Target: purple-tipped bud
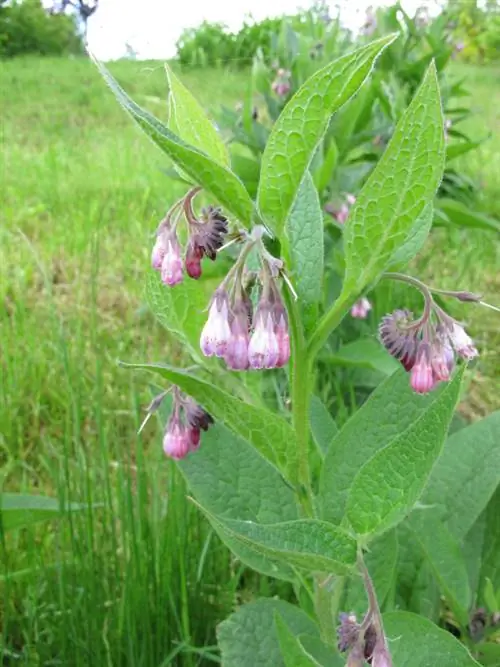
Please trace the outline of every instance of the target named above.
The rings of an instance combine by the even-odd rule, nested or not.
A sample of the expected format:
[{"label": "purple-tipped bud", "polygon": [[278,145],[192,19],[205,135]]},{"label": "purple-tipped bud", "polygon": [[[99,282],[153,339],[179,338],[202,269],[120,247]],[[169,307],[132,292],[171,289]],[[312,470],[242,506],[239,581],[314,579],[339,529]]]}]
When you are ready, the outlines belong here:
[{"label": "purple-tipped bud", "polygon": [[340,614],[340,624],[337,628],[338,648],[340,652],[344,652],[354,647],[358,640],[360,629],[355,613],[346,613],[344,612]]},{"label": "purple-tipped bud", "polygon": [[418,345],[414,331],[407,328],[412,323],[412,313],[407,310],[396,310],[392,314],[384,316],[379,327],[379,336],[382,343],[391,355],[401,362],[406,371],[410,371],[415,364]]},{"label": "purple-tipped bud", "polygon": [[448,340],[444,339],[445,340],[437,340],[431,347],[431,363],[435,380],[445,382],[449,380],[453,369],[455,360],[453,350]]},{"label": "purple-tipped bud", "polygon": [[250,340],[248,351],[249,361],[250,367],[254,369],[275,368],[279,357],[279,352],[278,341],[274,330],[274,326],[271,315],[268,308],[264,307],[258,309],[254,319],[254,332]]},{"label": "purple-tipped bud", "polygon": [[201,247],[197,245],[195,240],[191,239],[188,245],[185,263],[186,270],[189,276],[194,279],[199,279],[202,273],[201,262],[203,255],[203,251]]},{"label": "purple-tipped bud", "polygon": [[200,345],[203,354],[208,357],[213,356],[222,357],[225,355],[229,341],[231,337],[231,331],[229,323],[228,298],[225,291],[217,291],[214,296],[209,311],[209,316],[201,334]]},{"label": "purple-tipped bud", "polygon": [[247,307],[242,303],[236,304],[233,310],[233,320],[231,326],[231,336],[226,351],[225,358],[228,368],[235,370],[246,370],[249,366],[248,350],[249,346],[249,327]]},{"label": "purple-tipped bud", "polygon": [[183,281],[183,265],[178,242],[174,234],[167,239],[165,253],[161,265],[161,278],[163,283],[173,287]]},{"label": "purple-tipped bud", "polygon": [[458,355],[464,359],[470,360],[478,356],[478,352],[474,345],[472,340],[465,331],[463,327],[456,322],[453,322],[451,329],[448,333],[451,342]]},{"label": "purple-tipped bud", "polygon": [[437,382],[435,377],[430,359],[430,351],[428,343],[420,343],[416,361],[411,371],[411,375],[410,384],[414,391],[421,394],[430,392],[435,386]]},{"label": "purple-tipped bud", "polygon": [[157,235],[155,243],[152,250],[151,259],[151,264],[154,269],[159,270],[161,269],[162,264],[166,251],[166,242],[165,235],[162,231]]},{"label": "purple-tipped bud", "polygon": [[163,441],[163,448],[166,455],[176,460],[182,459],[190,452],[190,438],[188,430],[180,424],[177,418],[172,417],[167,428]]},{"label": "purple-tipped bud", "polygon": [[272,85],[272,89],[278,97],[283,97],[287,96],[290,91],[290,84],[286,81],[274,81]]},{"label": "purple-tipped bud", "polygon": [[352,307],[350,313],[353,318],[366,319],[368,315],[372,308],[370,301],[365,297],[363,297],[355,303]]},{"label": "purple-tipped bud", "polygon": [[197,402],[190,398],[189,398],[184,401],[184,408],[187,422],[189,427],[201,429],[207,431],[210,425],[214,423],[214,421],[210,414],[203,409]]},{"label": "purple-tipped bud", "polygon": [[189,442],[189,451],[194,451],[198,449],[200,444],[201,433],[200,432],[200,428],[192,427],[187,430],[187,435]]},{"label": "purple-tipped bud", "polygon": [[278,367],[284,367],[289,361],[291,352],[290,347],[290,339],[287,319],[286,314],[279,314],[279,320],[274,329],[278,345],[278,359],[276,365]]}]

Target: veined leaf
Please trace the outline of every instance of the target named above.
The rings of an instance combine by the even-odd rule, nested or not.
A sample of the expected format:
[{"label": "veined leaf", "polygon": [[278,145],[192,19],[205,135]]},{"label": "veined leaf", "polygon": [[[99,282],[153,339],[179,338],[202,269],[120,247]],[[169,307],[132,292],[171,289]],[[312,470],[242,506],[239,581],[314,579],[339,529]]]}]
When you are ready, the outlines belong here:
[{"label": "veined leaf", "polygon": [[201,186],[215,197],[215,199],[244,224],[248,226],[254,215],[254,208],[253,203],[244,186],[238,178],[226,167],[220,164],[204,153],[183,140],[162,124],[158,119],[135,103],[119,85],[104,65],[94,58],[95,63],[101,74],[119,102],[129,113],[142,130],[148,135],[159,148],[172,159],[175,164],[197,184]]},{"label": "veined leaf", "polygon": [[366,286],[377,280],[379,276],[390,264],[399,249],[406,244],[413,233],[414,225],[432,201],[442,177],[445,157],[443,119],[437,76],[435,67],[432,63],[420,88],[398,124],[386,150],[358,196],[345,227],[344,240],[346,267],[341,300],[347,300],[353,295],[360,294]]},{"label": "veined leaf", "polygon": [[377,57],[398,35],[389,35],[340,58],[318,71],[307,80],[287,104],[273,127],[262,158],[261,175],[258,194],[258,203],[259,209],[265,220],[274,232],[279,236],[295,200],[301,182],[312,161],[316,149],[327,129],[331,115],[339,108],[358,90],[369,74]]},{"label": "veined leaf", "polygon": [[286,667],[321,667],[321,664],[316,661],[312,656],[307,653],[297,637],[288,627],[276,610],[274,620],[280,647],[281,654]]}]

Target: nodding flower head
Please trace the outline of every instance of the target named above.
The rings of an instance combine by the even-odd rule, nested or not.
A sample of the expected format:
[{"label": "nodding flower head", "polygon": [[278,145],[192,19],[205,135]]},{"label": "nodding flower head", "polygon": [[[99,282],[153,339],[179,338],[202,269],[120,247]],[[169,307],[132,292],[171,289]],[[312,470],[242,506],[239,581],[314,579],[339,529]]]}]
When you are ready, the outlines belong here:
[{"label": "nodding flower head", "polygon": [[[387,274],[416,286],[421,290],[425,300],[425,307],[422,316],[414,320],[411,312],[407,310],[397,310],[383,318],[379,327],[380,340],[390,354],[400,361],[406,370],[411,372],[411,386],[418,393],[427,393],[441,382],[449,381],[455,365],[456,355],[466,360],[471,360],[477,356],[478,352],[471,339],[460,324],[435,303],[430,289],[417,280],[401,274]],[[442,290],[434,290],[446,296],[453,297],[463,302],[479,302],[481,297],[468,292],[449,292]]]},{"label": "nodding flower head", "polygon": [[[206,431],[213,423],[213,418],[199,405],[191,398],[183,394],[178,388],[174,386],[172,412],[166,427],[163,440],[163,448],[166,455],[176,460],[184,459],[190,451],[194,451],[200,447],[201,430]],[[157,409],[167,392],[164,392],[154,409]]]},{"label": "nodding flower head", "polygon": [[362,319],[367,319],[368,315],[372,308],[370,301],[366,297],[362,297],[351,307],[350,313],[353,318]]},{"label": "nodding flower head", "polygon": [[229,311],[228,296],[224,289],[215,291],[209,310],[209,317],[202,331],[200,342],[200,346],[204,355],[209,357],[212,356],[223,357],[226,353],[228,344],[231,337],[231,330],[229,320]]},{"label": "nodding flower head", "polygon": [[175,232],[166,240],[166,248],[161,267],[161,278],[163,283],[170,286],[174,286],[183,281],[183,264],[180,252],[180,248]]},{"label": "nodding flower head", "polygon": [[234,304],[232,311],[231,333],[225,356],[225,360],[228,367],[233,370],[247,370],[249,366],[248,347],[249,349],[249,317],[247,307],[243,301]]},{"label": "nodding flower head", "polygon": [[200,278],[202,273],[201,260],[203,257],[203,249],[197,244],[196,240],[192,238],[188,243],[185,263],[186,271],[191,278],[196,279]]},{"label": "nodding flower head", "polygon": [[196,246],[201,249],[202,253],[209,257],[212,261],[216,259],[217,251],[224,243],[224,237],[228,230],[227,218],[222,214],[220,209],[210,206],[202,210],[201,221],[192,221],[192,239]]},{"label": "nodding flower head", "polygon": [[271,311],[267,303],[260,303],[254,316],[253,326],[254,330],[250,340],[248,352],[250,367],[254,369],[271,369],[276,367],[279,357],[279,347]]},{"label": "nodding flower head", "polygon": [[278,348],[278,358],[276,363],[276,367],[284,367],[289,361],[291,352],[290,347],[290,339],[287,313],[280,296],[277,290],[274,295],[274,301],[272,310],[272,314],[274,325],[274,332],[277,340]]}]

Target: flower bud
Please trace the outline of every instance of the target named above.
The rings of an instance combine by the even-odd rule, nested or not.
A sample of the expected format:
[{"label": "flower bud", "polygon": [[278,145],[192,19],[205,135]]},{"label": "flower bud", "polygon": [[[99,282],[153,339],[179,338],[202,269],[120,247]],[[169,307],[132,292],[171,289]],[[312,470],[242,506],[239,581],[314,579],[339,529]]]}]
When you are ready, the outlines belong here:
[{"label": "flower bud", "polygon": [[161,269],[162,264],[166,251],[166,242],[164,233],[160,232],[157,236],[152,250],[151,259],[151,264],[154,269],[159,270]]},{"label": "flower bud", "polygon": [[275,367],[282,367],[286,365],[290,358],[290,338],[286,314],[279,314],[279,320],[274,329],[278,345],[278,359]]},{"label": "flower bud", "polygon": [[201,260],[203,256],[203,251],[201,247],[197,245],[196,241],[190,240],[187,248],[185,264],[186,270],[188,274],[191,278],[196,279],[200,278],[202,271],[201,264]]},{"label": "flower bud", "polygon": [[363,319],[367,318],[368,314],[372,308],[370,301],[365,297],[363,297],[355,303],[352,307],[350,313],[353,318]]},{"label": "flower bud", "polygon": [[188,432],[180,423],[177,417],[173,416],[170,421],[163,440],[163,448],[166,455],[176,460],[182,459],[190,452],[190,437]]},{"label": "flower bud", "polygon": [[264,307],[259,309],[255,316],[254,332],[250,340],[248,351],[249,361],[250,367],[254,369],[275,368],[279,357],[279,352],[278,341],[274,331],[274,327],[271,315],[268,308]]},{"label": "flower bud", "polygon": [[248,316],[247,309],[243,303],[235,305],[233,309],[233,320],[231,326],[231,334],[225,356],[225,360],[229,368],[235,370],[244,370],[248,369],[249,363],[248,352],[249,344],[248,321]]},{"label": "flower bud", "polygon": [[464,329],[461,325],[454,321],[448,334],[451,342],[458,355],[467,360],[470,360],[478,356],[478,350],[474,347],[472,339],[468,336]]},{"label": "flower bud", "polygon": [[428,393],[436,386],[436,380],[430,360],[430,354],[429,345],[426,343],[420,343],[416,361],[411,371],[411,377],[410,382],[411,386],[416,393]]},{"label": "flower bud", "polygon": [[435,380],[445,382],[449,380],[454,366],[454,355],[452,347],[447,339],[441,340],[437,339],[431,347],[431,363]]},{"label": "flower bud", "polygon": [[199,448],[201,435],[200,428],[196,427],[192,427],[187,430],[187,435],[189,442],[189,451],[193,451]]},{"label": "flower bud", "polygon": [[180,247],[174,234],[168,240],[166,243],[166,249],[161,266],[161,276],[162,282],[170,286],[173,286],[183,281],[183,267],[180,252]]},{"label": "flower bud", "polygon": [[201,335],[200,344],[201,349],[204,355],[209,357],[212,356],[222,357],[225,355],[229,341],[231,337],[231,331],[229,323],[228,303],[227,294],[223,291],[217,291],[214,296],[210,307],[208,320],[204,327]]}]

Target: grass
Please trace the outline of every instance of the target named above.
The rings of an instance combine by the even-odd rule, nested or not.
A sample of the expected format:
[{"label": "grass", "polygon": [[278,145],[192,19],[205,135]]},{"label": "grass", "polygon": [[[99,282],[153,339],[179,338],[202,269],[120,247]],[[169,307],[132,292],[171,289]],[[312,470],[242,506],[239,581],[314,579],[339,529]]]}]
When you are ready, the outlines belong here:
[{"label": "grass", "polygon": [[[249,581],[185,497],[185,486],[174,466],[162,457],[158,427],[152,423],[141,438],[135,436],[150,389],[141,379],[117,367],[116,360],[168,360],[174,349],[142,303],[142,283],[148,266],[152,230],[183,187],[165,176],[162,155],[135,129],[87,61],[26,59],[3,63],[1,78],[8,103],[2,111],[5,135],[2,225],[0,229],[0,320],[1,331],[0,436],[1,488],[52,495],[62,499],[104,503],[101,507],[5,536],[1,542],[0,613],[5,664],[46,665],[195,665],[216,662],[214,628],[242,596],[276,591],[264,578]],[[436,230],[418,265],[434,283],[454,289],[458,284],[495,300],[499,285],[500,253],[498,239],[482,231]],[[463,160],[460,166],[482,183],[481,207],[500,218],[499,74],[491,69],[467,69],[478,113],[469,129],[477,136],[491,130],[493,138]],[[468,316],[485,354],[463,409],[473,416],[487,412],[494,403],[500,375],[498,319],[478,308]],[[134,97],[158,115],[164,116],[165,78],[159,63],[116,62],[111,69]],[[216,110],[222,102],[232,105],[246,93],[245,77],[222,71],[183,72],[183,79],[204,105]]]}]

